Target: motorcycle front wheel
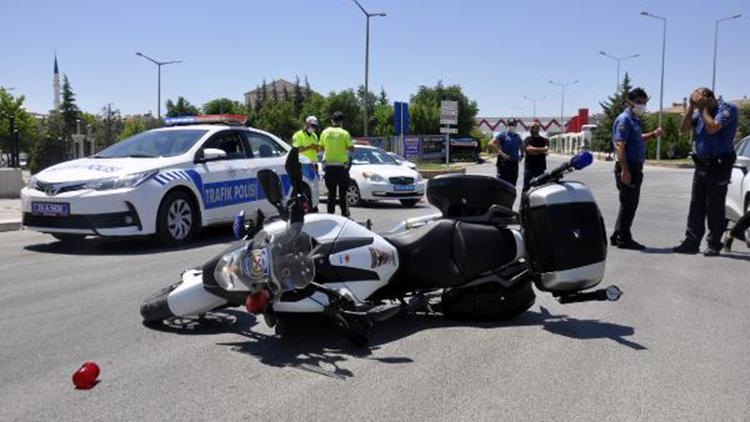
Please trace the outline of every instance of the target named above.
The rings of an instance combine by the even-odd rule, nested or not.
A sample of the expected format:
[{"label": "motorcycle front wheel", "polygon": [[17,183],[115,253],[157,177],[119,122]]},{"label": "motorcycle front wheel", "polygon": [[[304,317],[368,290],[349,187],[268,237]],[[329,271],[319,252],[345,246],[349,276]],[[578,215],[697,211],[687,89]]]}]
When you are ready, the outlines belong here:
[{"label": "motorcycle front wheel", "polygon": [[169,308],[167,299],[170,293],[180,285],[181,282],[170,285],[147,299],[141,304],[140,311],[144,324],[154,324],[175,316]]}]

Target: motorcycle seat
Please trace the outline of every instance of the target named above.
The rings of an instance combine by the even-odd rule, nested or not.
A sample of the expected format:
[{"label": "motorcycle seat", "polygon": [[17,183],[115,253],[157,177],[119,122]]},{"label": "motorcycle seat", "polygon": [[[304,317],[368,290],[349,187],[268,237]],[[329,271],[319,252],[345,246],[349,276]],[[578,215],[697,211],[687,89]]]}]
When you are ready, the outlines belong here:
[{"label": "motorcycle seat", "polygon": [[442,219],[414,230],[385,237],[398,250],[400,263],[399,270],[394,280],[429,288],[442,288],[459,286],[468,282],[488,271],[499,268],[513,261],[516,256],[516,246],[514,237],[510,229],[481,224],[475,224],[447,219]]}]

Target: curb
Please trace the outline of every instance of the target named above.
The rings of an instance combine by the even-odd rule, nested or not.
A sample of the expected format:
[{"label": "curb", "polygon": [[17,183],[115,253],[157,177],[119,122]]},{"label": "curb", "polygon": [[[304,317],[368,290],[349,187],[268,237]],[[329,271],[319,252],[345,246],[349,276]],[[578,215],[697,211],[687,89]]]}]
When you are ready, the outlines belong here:
[{"label": "curb", "polygon": [[11,221],[0,221],[0,232],[15,231],[20,230],[21,228],[21,221],[15,221],[9,220]]}]

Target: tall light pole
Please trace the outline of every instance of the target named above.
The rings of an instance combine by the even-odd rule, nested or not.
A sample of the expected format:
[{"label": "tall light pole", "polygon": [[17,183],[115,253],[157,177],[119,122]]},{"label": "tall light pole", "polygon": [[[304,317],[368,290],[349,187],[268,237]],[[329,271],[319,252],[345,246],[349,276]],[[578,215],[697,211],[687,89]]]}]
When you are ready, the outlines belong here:
[{"label": "tall light pole", "polygon": [[366,40],[365,63],[365,90],[363,110],[364,110],[364,136],[368,137],[368,110],[369,88],[369,36],[370,18],[375,17],[385,17],[386,13],[368,13],[357,0],[352,0],[356,4],[366,17]]},{"label": "tall light pole", "polygon": [[617,57],[609,54],[603,51],[598,52],[603,56],[607,57],[616,61],[617,63],[617,73],[616,86],[616,90],[619,90],[620,80],[620,72],[621,62],[630,59],[635,58],[640,56],[640,54],[636,54],[628,56]]},{"label": "tall light pole", "polygon": [[536,117],[536,102],[539,101],[546,99],[548,97],[544,96],[539,98],[531,98],[533,97],[524,96],[523,98],[532,102],[533,106],[533,118],[535,121]]},{"label": "tall light pole", "polygon": [[713,60],[713,68],[712,83],[711,90],[715,93],[716,69],[717,61],[717,57],[718,37],[719,23],[725,21],[740,18],[743,14],[737,14],[735,15],[716,20],[715,23],[714,51]]},{"label": "tall light pole", "polygon": [[[663,103],[664,81],[665,59],[666,33],[666,28],[667,22],[666,18],[652,14],[646,11],[641,11],[641,15],[661,20],[663,24],[662,53],[661,73],[660,96],[658,123],[658,127],[661,128],[663,120]],[[657,139],[657,143],[656,160],[660,160],[661,152],[661,135]]]},{"label": "tall light pole", "polygon": [[157,120],[161,121],[160,109],[161,105],[161,67],[165,65],[181,63],[183,62],[180,60],[161,62],[154,59],[140,52],[136,52],[135,54],[154,63],[157,67],[157,81],[158,79],[157,88]]},{"label": "tall light pole", "polygon": [[560,86],[562,90],[561,104],[560,125],[560,135],[562,136],[564,129],[563,122],[564,110],[565,90],[566,86],[574,85],[580,81],[577,80],[569,82],[563,82],[563,83],[550,80],[549,79],[548,83],[555,85]]}]

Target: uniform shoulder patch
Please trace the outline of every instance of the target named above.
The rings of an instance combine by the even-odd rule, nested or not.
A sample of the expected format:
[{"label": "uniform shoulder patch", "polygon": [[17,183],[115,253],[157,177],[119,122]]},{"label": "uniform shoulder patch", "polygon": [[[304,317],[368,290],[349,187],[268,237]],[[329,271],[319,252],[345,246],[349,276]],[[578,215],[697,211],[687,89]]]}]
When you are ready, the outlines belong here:
[{"label": "uniform shoulder patch", "polygon": [[729,117],[730,115],[730,111],[728,110],[723,110],[722,114],[723,114],[724,117]]}]

